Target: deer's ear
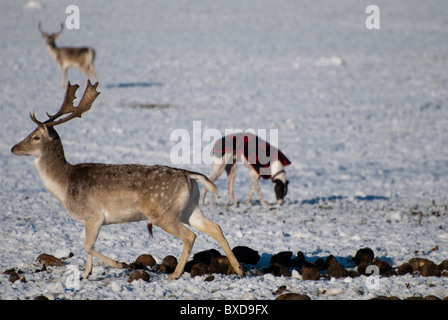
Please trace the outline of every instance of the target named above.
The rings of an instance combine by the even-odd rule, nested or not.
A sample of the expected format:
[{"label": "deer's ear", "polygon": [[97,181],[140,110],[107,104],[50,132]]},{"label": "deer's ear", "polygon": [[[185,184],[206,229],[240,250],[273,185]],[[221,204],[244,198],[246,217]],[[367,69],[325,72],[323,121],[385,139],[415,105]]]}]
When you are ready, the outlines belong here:
[{"label": "deer's ear", "polygon": [[58,134],[54,128],[50,126],[51,127],[44,126],[46,129],[48,135],[52,140],[56,139],[60,139],[60,138]]}]

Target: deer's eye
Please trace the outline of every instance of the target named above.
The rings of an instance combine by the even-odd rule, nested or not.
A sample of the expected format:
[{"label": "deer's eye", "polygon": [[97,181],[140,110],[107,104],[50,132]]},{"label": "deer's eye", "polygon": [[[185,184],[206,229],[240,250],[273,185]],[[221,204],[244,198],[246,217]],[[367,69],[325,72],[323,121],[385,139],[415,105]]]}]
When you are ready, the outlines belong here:
[{"label": "deer's eye", "polygon": [[40,138],[38,135],[35,135],[33,138],[33,140],[37,141],[41,139]]}]

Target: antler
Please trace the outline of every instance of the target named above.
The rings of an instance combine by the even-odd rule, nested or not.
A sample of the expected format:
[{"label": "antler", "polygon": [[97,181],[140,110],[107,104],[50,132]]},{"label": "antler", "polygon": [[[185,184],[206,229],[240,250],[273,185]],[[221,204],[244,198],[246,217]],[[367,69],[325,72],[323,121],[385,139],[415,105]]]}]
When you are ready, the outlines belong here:
[{"label": "antler", "polygon": [[[43,31],[41,26],[41,22],[39,22],[38,25],[38,30],[39,30],[41,34],[45,35],[49,35],[50,34]],[[58,32],[53,35],[55,35],[59,36],[62,32],[64,28],[64,24],[62,22],[61,24],[61,30]]]},{"label": "antler", "polygon": [[41,25],[41,22],[39,22],[38,25],[38,30],[39,30],[41,34],[45,34],[44,30],[43,32]]},{"label": "antler", "polygon": [[[76,117],[82,118],[81,117],[82,114],[90,109],[96,97],[101,93],[96,91],[96,89],[99,83],[97,81],[93,86],[90,81],[89,79],[85,91],[81,100],[77,107],[73,106],[73,102],[76,98],[75,94],[80,85],[72,85],[68,81],[65,97],[62,105],[60,109],[56,114],[51,116],[47,113],[49,119],[43,123],[37,120],[34,113],[30,113],[30,116],[33,122],[34,122],[40,126],[44,125],[48,127],[58,125],[68,121]],[[58,120],[55,120],[65,114],[71,114],[66,117]]]},{"label": "antler", "polygon": [[61,24],[60,27],[61,25],[61,30],[55,34],[58,36],[61,34],[64,29],[64,25],[62,22]]}]

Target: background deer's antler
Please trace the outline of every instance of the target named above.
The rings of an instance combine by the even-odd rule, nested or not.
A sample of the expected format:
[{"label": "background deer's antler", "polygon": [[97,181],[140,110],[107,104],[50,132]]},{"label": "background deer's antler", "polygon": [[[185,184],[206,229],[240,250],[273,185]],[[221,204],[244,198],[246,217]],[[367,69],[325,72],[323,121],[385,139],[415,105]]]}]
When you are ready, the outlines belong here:
[{"label": "background deer's antler", "polygon": [[[89,79],[85,91],[81,100],[77,107],[73,106],[73,102],[76,98],[75,94],[80,85],[72,85],[68,81],[65,97],[62,105],[59,111],[54,115],[49,115],[47,112],[49,119],[43,123],[37,120],[34,113],[30,113],[30,116],[33,121],[34,122],[39,125],[52,126],[58,125],[68,121],[76,117],[82,118],[81,117],[82,114],[90,109],[92,104],[100,92],[95,91],[99,83],[97,81],[93,86],[90,81]],[[71,114],[66,117],[58,120],[55,120],[65,114]]]}]

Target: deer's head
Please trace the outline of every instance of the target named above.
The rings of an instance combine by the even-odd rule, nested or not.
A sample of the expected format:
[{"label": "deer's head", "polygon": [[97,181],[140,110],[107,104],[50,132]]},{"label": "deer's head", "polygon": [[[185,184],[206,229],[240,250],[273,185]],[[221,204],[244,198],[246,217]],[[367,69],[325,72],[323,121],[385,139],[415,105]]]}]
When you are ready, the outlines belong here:
[{"label": "deer's head", "polygon": [[61,28],[59,32],[53,33],[47,33],[42,30],[41,24],[39,21],[38,28],[38,29],[42,36],[46,41],[47,44],[49,45],[53,45],[55,41],[60,35],[62,33],[64,26],[62,22],[61,24]]},{"label": "deer's head", "polygon": [[[73,106],[73,102],[76,98],[75,93],[79,86],[80,85],[72,85],[68,82],[64,101],[60,109],[56,114],[52,116],[47,113],[49,119],[44,122],[42,122],[36,119],[34,112],[30,113],[31,120],[39,126],[23,140],[11,148],[11,152],[16,155],[38,156],[45,151],[50,144],[50,142],[60,138],[59,136],[53,127],[68,121],[76,117],[80,118],[82,114],[90,109],[93,102],[100,93],[96,91],[98,85],[98,81],[93,85],[88,81],[86,89],[77,107]],[[64,118],[59,118],[67,113],[69,115]]]}]

